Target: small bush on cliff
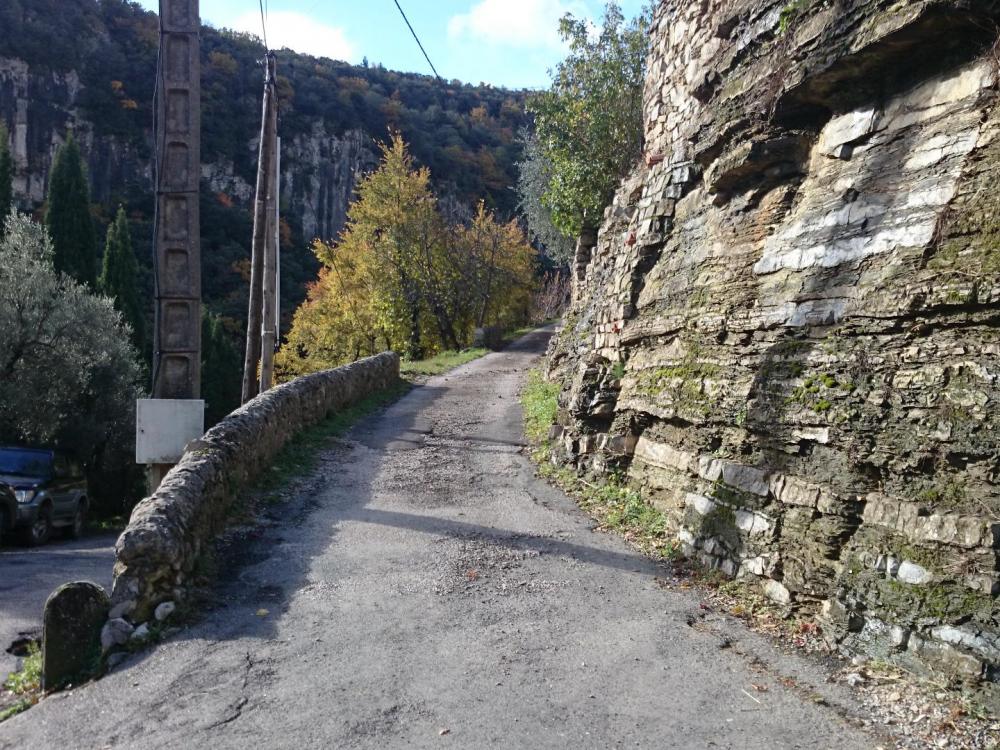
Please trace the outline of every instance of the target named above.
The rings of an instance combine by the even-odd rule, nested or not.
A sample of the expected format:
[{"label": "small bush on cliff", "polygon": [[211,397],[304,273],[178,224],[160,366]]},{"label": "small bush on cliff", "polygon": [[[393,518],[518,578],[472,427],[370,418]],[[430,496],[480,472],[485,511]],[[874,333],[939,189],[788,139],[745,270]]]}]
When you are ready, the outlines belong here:
[{"label": "small bush on cliff", "polygon": [[784,35],[796,19],[810,4],[811,0],[794,0],[786,5],[781,11],[779,19],[779,34]]},{"label": "small bush on cliff", "polygon": [[[521,165],[520,198],[534,235],[544,242],[551,224],[565,236],[576,237],[585,229],[595,229],[619,182],[640,160],[644,144],[642,102],[651,8],[645,8],[637,19],[627,23],[617,3],[607,4],[602,26],[595,33],[590,21],[567,15],[561,21],[560,32],[570,51],[568,57],[555,68],[551,88],[531,98],[528,109],[535,115],[536,138],[527,137],[525,160]],[[568,254],[566,247],[553,242],[556,254]],[[549,210],[546,217],[539,207]]]}]

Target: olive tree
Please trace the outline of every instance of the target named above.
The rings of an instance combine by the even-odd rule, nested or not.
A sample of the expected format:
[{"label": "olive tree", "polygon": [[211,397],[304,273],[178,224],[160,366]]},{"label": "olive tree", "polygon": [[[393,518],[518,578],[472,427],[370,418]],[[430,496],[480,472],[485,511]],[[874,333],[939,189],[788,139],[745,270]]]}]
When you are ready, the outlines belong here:
[{"label": "olive tree", "polygon": [[110,299],[92,293],[88,287],[53,268],[53,246],[45,228],[14,212],[7,218],[5,235],[0,244],[0,363],[0,441],[52,445],[73,452],[93,467],[110,453],[127,454],[134,423],[134,405],[143,373],[130,340],[131,332]]}]

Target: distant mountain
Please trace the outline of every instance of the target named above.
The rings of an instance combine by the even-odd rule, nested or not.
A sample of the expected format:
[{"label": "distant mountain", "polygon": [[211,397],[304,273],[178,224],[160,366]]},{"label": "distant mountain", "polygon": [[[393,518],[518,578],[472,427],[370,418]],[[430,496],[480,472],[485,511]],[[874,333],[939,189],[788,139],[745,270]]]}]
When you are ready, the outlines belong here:
[{"label": "distant mountain", "polygon": [[[334,238],[340,231],[357,175],[375,166],[378,141],[386,138],[391,128],[401,130],[419,163],[431,169],[438,191],[470,204],[482,197],[503,216],[514,213],[515,162],[519,155],[515,135],[525,121],[523,93],[344,63],[285,51],[278,53],[282,181],[283,306],[287,313],[303,298],[305,283],[314,277],[315,265],[307,246],[313,237]],[[0,4],[0,116],[10,125],[17,171],[15,189],[21,209],[37,210],[43,201],[52,157],[68,131],[74,132],[88,161],[96,222],[106,227],[119,203],[127,206],[149,293],[149,219],[152,207],[150,180],[152,101],[158,41],[157,15],[122,0],[3,0]],[[226,316],[234,333],[242,326],[251,228],[248,208],[252,199],[262,84],[262,47],[255,37],[204,27],[202,38],[203,127],[203,187],[202,210],[204,296],[210,307]]]}]

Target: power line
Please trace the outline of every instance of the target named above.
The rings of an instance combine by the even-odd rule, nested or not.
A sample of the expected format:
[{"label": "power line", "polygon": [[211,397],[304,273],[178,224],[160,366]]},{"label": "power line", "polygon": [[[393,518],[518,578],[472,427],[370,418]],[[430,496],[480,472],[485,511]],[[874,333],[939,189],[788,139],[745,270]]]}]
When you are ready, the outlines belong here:
[{"label": "power line", "polygon": [[263,39],[264,45],[266,49],[270,49],[267,43],[266,30],[266,26],[264,4],[264,0],[259,0],[260,12],[262,25]]},{"label": "power line", "polygon": [[431,68],[437,78],[443,80],[431,61],[418,36],[409,21],[398,0],[394,0],[395,4],[424,56]]}]

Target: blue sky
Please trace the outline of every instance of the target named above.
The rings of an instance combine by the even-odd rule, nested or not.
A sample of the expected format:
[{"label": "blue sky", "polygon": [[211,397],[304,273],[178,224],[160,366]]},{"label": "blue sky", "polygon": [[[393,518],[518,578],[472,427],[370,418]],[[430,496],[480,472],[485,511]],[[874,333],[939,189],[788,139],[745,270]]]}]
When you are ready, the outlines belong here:
[{"label": "blue sky", "polygon": [[[566,12],[595,19],[600,16],[605,0],[399,0],[442,77],[472,83],[484,82],[507,87],[544,87],[548,81],[547,71],[565,54],[557,33],[558,19]],[[392,0],[268,0],[268,41],[271,47],[289,47],[301,52],[360,63],[364,57],[395,70],[431,73]],[[202,20],[216,27],[226,27],[260,34],[261,22],[257,0],[201,0]],[[639,12],[643,0],[623,0],[620,4],[629,18]],[[156,11],[159,0],[139,0],[142,5]]]}]

